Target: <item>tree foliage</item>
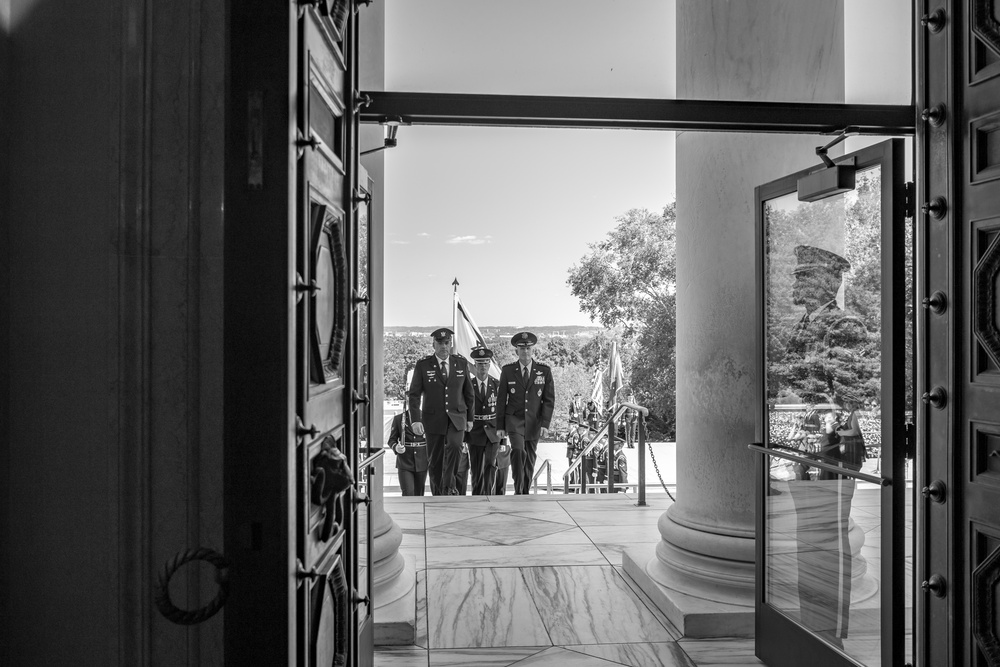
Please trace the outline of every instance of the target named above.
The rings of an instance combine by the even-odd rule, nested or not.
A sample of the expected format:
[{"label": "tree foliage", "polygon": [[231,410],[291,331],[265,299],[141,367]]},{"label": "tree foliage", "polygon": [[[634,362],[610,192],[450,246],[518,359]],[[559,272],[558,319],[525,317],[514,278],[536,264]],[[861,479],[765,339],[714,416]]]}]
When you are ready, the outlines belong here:
[{"label": "tree foliage", "polygon": [[[676,207],[670,202],[659,214],[643,209],[633,209],[616,218],[616,225],[602,241],[589,245],[589,251],[578,264],[570,268],[567,282],[573,295],[579,299],[582,310],[604,326],[620,334],[622,364],[637,401],[648,407],[668,436],[672,437],[675,418],[676,269]],[[608,342],[595,338],[592,347],[582,349],[585,360],[592,361],[595,346],[598,353],[597,363],[607,363]],[[599,360],[601,354],[605,355],[603,362]]]}]

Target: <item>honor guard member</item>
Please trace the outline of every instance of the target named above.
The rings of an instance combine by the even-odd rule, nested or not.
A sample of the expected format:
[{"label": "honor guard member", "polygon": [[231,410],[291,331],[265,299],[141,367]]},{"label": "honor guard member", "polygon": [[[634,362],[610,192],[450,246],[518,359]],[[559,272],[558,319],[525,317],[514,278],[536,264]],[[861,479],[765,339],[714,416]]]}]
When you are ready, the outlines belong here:
[{"label": "honor guard member", "polygon": [[498,381],[488,375],[493,356],[492,351],[484,347],[477,347],[469,353],[474,362],[474,375],[475,403],[473,428],[465,435],[468,445],[473,495],[491,495],[493,492],[496,469],[497,450],[500,443],[496,425],[497,421]]},{"label": "honor guard member", "polygon": [[424,435],[418,436],[413,432],[410,417],[407,412],[402,412],[393,417],[387,446],[392,447],[396,455],[396,465],[402,496],[423,496],[424,492],[428,466],[426,440]]},{"label": "honor guard member", "polygon": [[516,348],[518,360],[503,367],[501,372],[497,410],[497,430],[500,437],[509,436],[512,449],[511,456],[515,494],[527,494],[533,475],[538,438],[547,436],[554,409],[555,398],[554,385],[551,370],[547,365],[533,361],[533,350],[538,338],[531,332],[520,332],[511,339],[511,344]]},{"label": "honor guard member", "polygon": [[456,495],[455,478],[460,458],[464,433],[473,426],[474,392],[467,361],[462,356],[450,354],[453,332],[446,327],[432,332],[434,354],[417,361],[407,394],[409,411],[415,435],[426,434],[430,482],[432,495]]}]

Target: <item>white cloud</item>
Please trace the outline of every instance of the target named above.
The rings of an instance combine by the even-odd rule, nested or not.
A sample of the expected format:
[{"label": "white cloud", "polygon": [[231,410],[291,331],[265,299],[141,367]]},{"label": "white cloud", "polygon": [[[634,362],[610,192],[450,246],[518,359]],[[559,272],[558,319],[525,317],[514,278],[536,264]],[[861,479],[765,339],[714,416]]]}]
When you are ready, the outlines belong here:
[{"label": "white cloud", "polygon": [[416,234],[419,237],[428,237],[431,235],[428,233],[424,232]]},{"label": "white cloud", "polygon": [[409,241],[401,240],[394,240],[390,242],[393,244],[406,245],[411,243]]},{"label": "white cloud", "polygon": [[478,245],[488,243],[490,237],[482,238],[473,235],[468,236],[459,236],[453,237],[446,242],[449,244],[465,244]]}]

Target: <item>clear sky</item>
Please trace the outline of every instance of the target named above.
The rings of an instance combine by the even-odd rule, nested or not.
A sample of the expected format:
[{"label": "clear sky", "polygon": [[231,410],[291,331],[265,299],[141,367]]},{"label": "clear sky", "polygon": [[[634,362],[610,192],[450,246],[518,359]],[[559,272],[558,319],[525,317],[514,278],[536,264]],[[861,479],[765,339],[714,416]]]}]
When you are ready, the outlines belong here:
[{"label": "clear sky", "polygon": [[[674,198],[674,133],[624,130],[566,130],[413,126],[399,128],[397,147],[385,153],[385,324],[425,326],[451,322],[452,279],[458,277],[462,299],[480,325],[563,325],[592,324],[566,286],[567,270],[615,226],[615,218],[632,208],[660,209]],[[386,0],[386,90],[403,91],[671,98],[675,97],[674,0],[503,0]],[[846,7],[848,102],[908,103],[908,52],[892,42],[909,39],[907,31],[888,30],[899,10],[908,11],[906,0],[848,1]],[[904,93],[886,93],[887,70],[904,68],[894,80]],[[867,75],[872,61],[880,62],[881,79],[874,81]]]}]

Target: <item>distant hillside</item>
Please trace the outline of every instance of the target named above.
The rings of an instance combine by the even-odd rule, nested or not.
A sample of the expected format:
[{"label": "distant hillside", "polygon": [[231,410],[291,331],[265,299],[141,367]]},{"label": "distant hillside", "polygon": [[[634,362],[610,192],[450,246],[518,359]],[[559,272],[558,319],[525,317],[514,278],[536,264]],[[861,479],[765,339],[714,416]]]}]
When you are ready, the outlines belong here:
[{"label": "distant hillside", "polygon": [[[488,337],[499,336],[512,336],[521,331],[530,331],[541,337],[587,337],[595,335],[604,329],[598,326],[583,326],[579,325],[559,326],[510,325],[508,326],[481,326],[480,328],[484,336]],[[385,326],[385,335],[406,336],[427,336],[439,327],[451,327],[450,323],[437,326]]]}]

